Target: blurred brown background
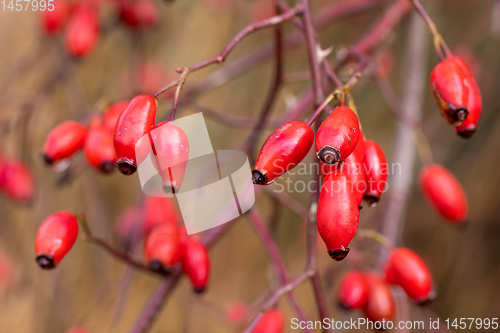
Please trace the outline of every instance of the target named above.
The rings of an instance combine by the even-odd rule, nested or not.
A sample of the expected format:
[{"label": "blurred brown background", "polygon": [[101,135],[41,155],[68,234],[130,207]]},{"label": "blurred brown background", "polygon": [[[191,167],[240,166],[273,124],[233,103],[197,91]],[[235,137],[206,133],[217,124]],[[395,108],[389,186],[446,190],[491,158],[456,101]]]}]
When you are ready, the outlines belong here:
[{"label": "blurred brown background", "polygon": [[[68,65],[73,71],[66,80],[59,80],[50,96],[42,96],[41,88],[64,58],[60,37],[51,40],[41,34],[38,13],[0,12],[0,106],[2,155],[22,158],[31,166],[37,181],[37,195],[33,206],[17,206],[4,197],[0,198],[0,253],[13,261],[12,281],[0,282],[0,332],[63,332],[75,325],[83,326],[90,332],[125,332],[132,324],[160,278],[134,271],[130,287],[122,291],[126,267],[95,246],[79,240],[57,270],[43,271],[35,264],[33,242],[37,227],[49,215],[58,210],[86,212],[94,233],[114,241],[113,224],[118,214],[137,200],[139,189],[137,176],[126,178],[116,172],[110,176],[102,176],[87,167],[81,154],[71,161],[76,170],[70,182],[62,186],[57,185],[59,174],[42,164],[41,145],[50,129],[63,120],[83,118],[100,98],[119,99],[133,97],[133,72],[139,62],[152,62],[166,72],[159,84],[170,82],[177,66],[188,66],[219,53],[233,35],[262,12],[271,12],[271,0],[214,1],[186,0],[168,4],[155,2],[160,12],[160,24],[151,31],[134,35],[122,26],[114,26],[115,15],[108,4],[102,4],[101,22],[110,27],[90,57]],[[500,35],[492,34],[492,19],[498,24],[499,16],[492,16],[492,1],[440,0],[425,4],[452,50],[459,50],[478,63],[476,76],[483,95],[484,112],[477,132],[471,140],[463,140],[441,119],[430,90],[426,87],[423,129],[431,144],[435,160],[449,168],[462,183],[470,203],[470,227],[460,230],[442,220],[424,200],[417,186],[412,189],[402,243],[423,256],[429,265],[438,288],[438,297],[429,309],[442,318],[470,317],[491,318],[500,315],[500,254],[498,206],[500,130],[498,91],[500,84]],[[208,292],[201,297],[193,294],[187,281],[182,281],[154,324],[151,332],[236,332],[238,328],[225,322],[225,310],[232,301],[254,302],[278,283],[268,257],[247,218],[243,216],[211,251],[213,267]],[[271,78],[271,64],[267,63],[198,98],[199,102],[221,112],[255,117],[263,103]],[[374,84],[364,81],[353,90],[365,134],[380,143],[390,162],[396,121]],[[277,240],[291,274],[302,271],[305,261],[304,223],[287,208],[277,206],[271,197],[263,192],[257,201],[266,217],[278,214]],[[332,23],[319,34],[322,45],[340,48],[354,42],[365,33],[390,1],[381,1],[382,7]],[[337,278],[351,266],[354,257],[341,263],[332,262],[320,244],[319,255],[332,318],[358,316],[341,312],[336,306],[335,295]],[[394,65],[389,77],[398,91],[402,81],[404,40],[409,20],[405,20],[383,46],[394,53]],[[243,141],[249,132],[207,120],[215,149],[230,148]],[[271,40],[270,31],[261,31],[244,40],[229,57],[228,62],[248,53]],[[308,85],[308,81],[287,84],[281,89],[280,101],[272,112],[276,120],[293,98]],[[285,71],[291,73],[308,69],[305,49],[300,47],[286,52]],[[296,291],[309,319],[316,319],[316,311],[309,284],[304,284]],[[376,209],[362,209],[360,227],[377,227],[384,199]],[[186,86],[218,69],[217,65],[190,76]],[[295,316],[284,299],[279,303],[289,320]],[[429,47],[428,73],[437,60],[434,50]],[[332,0],[313,0],[315,11],[330,4]],[[169,102],[160,102],[159,117],[164,117],[169,109]],[[415,318],[429,315],[424,310],[410,306]],[[291,194],[306,205],[308,193]],[[123,304],[123,314],[114,322],[119,305]],[[196,110],[183,108],[179,116]],[[287,31],[294,27],[286,24]]]}]

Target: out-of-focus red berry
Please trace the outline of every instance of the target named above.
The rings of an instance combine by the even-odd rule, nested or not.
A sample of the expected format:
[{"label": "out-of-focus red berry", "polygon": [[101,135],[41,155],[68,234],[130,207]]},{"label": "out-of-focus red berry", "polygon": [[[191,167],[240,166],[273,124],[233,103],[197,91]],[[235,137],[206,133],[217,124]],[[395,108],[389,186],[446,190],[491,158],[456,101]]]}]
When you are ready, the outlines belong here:
[{"label": "out-of-focus red berry", "polygon": [[252,331],[252,333],[283,333],[285,328],[285,318],[283,314],[280,310],[276,308],[272,308],[265,312],[264,314],[255,327]]},{"label": "out-of-focus red berry", "polygon": [[128,26],[133,29],[146,29],[150,28],[155,25],[158,21],[158,11],[156,7],[152,1],[148,0],[123,0],[120,4],[120,17],[123,22]]},{"label": "out-of-focus red berry", "polygon": [[11,200],[17,203],[30,203],[33,198],[35,190],[35,182],[31,171],[25,163],[19,160],[6,160],[0,168],[0,187]]},{"label": "out-of-focus red berry", "polygon": [[206,288],[209,279],[211,266],[209,254],[204,244],[196,238],[192,237],[186,239],[183,244],[182,265],[183,272],[188,276],[195,292],[200,293],[204,292]]},{"label": "out-of-focus red berry", "polygon": [[65,36],[65,43],[67,51],[70,55],[76,58],[84,57],[93,51],[97,43],[99,35],[99,23],[97,13],[94,7],[88,4],[79,4],[74,10],[67,24]]},{"label": "out-of-focus red berry", "polygon": [[65,25],[70,13],[70,9],[66,1],[62,0],[52,1],[52,3],[54,6],[52,11],[46,10],[41,12],[41,18],[42,26],[45,31],[48,35],[52,35],[56,33],[62,29]]},{"label": "out-of-focus red berry", "polygon": [[364,274],[358,271],[351,271],[344,275],[340,283],[338,291],[338,297],[339,305],[343,308],[349,310],[354,309],[358,309],[362,308],[366,306],[368,302],[369,292],[369,288],[368,283]]},{"label": "out-of-focus red berry", "polygon": [[70,157],[84,147],[87,131],[87,129],[81,123],[74,121],[67,121],[60,124],[51,131],[48,135],[43,146],[43,159],[49,165]]}]

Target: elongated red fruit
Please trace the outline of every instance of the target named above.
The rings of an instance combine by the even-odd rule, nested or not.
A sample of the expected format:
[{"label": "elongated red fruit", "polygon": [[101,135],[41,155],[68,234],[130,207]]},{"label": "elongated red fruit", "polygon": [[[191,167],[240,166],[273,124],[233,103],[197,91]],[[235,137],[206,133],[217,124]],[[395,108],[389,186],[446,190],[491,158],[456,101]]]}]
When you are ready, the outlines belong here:
[{"label": "elongated red fruit", "polygon": [[51,269],[56,267],[72,247],[76,240],[78,233],[78,222],[75,216],[71,213],[64,211],[60,211],[48,217],[39,228],[36,236],[35,243],[36,259],[39,266],[43,269]]},{"label": "elongated red fruit", "polygon": [[103,121],[104,126],[112,131],[114,131],[116,127],[119,118],[122,113],[126,108],[128,105],[130,101],[122,100],[124,101],[120,101],[116,102],[107,108],[104,114]]},{"label": "elongated red fruit", "polygon": [[165,193],[170,194],[179,192],[186,171],[187,163],[189,156],[189,144],[188,139],[184,131],[180,128],[168,122],[166,123],[160,123],[151,133],[151,137],[154,143],[157,160],[156,168],[160,174],[163,182],[163,189]]},{"label": "elongated red fruit", "polygon": [[[344,164],[341,170],[351,179],[354,192],[356,196],[356,201],[359,208],[361,208],[364,195],[367,188],[366,173],[364,165],[365,145],[363,135],[361,134],[357,145],[353,153],[344,160]],[[325,177],[329,173],[340,168],[340,164],[330,165],[321,162],[321,174]]]},{"label": "elongated red fruit", "polygon": [[113,132],[104,126],[94,126],[89,129],[85,143],[84,150],[85,156],[88,162],[92,167],[101,172],[106,174],[110,173],[114,170],[117,158],[116,157],[114,146],[114,139]]},{"label": "elongated red fruit", "polygon": [[315,146],[318,158],[323,162],[327,164],[332,165],[344,160],[353,152],[359,140],[360,133],[358,117],[351,109],[345,106],[338,106],[332,112],[321,125],[316,133]]},{"label": "elongated red fruit", "polygon": [[46,163],[50,165],[51,164],[70,157],[84,146],[87,132],[87,129],[81,123],[74,121],[66,121],[56,127],[48,134],[43,147],[43,158]]},{"label": "elongated red fruit", "polygon": [[425,304],[432,300],[434,297],[432,289],[432,278],[428,268],[424,261],[414,252],[412,250],[405,248],[397,248],[392,252],[384,269],[387,281],[392,284],[401,286],[410,298],[420,304]]},{"label": "elongated red fruit", "polygon": [[158,225],[164,224],[168,224],[173,226],[177,225],[177,223],[180,217],[179,213],[176,207],[176,203],[174,198],[168,197],[153,197],[147,196],[144,201],[143,206],[144,221],[143,226],[143,231],[145,234],[149,233],[152,229]]},{"label": "elongated red fruit", "polygon": [[52,35],[56,33],[61,30],[61,29],[65,24],[68,18],[69,14],[69,7],[66,1],[59,0],[53,2],[53,6],[54,6],[52,11],[46,10],[41,12],[41,16],[42,26],[45,31],[48,35]]},{"label": "elongated red fruit", "polygon": [[451,222],[461,223],[466,222],[468,211],[468,206],[466,197],[462,187],[452,173],[445,168],[439,165],[430,165],[423,169],[420,176],[420,185],[425,195],[429,202],[441,215],[443,217]]},{"label": "elongated red fruit", "polygon": [[152,229],[150,233],[147,235],[144,246],[144,251],[146,259],[149,263],[149,265],[153,270],[161,272],[162,271],[166,271],[181,260],[181,253],[180,234],[179,230],[175,225],[165,224],[161,224]]},{"label": "elongated red fruit", "polygon": [[66,49],[71,56],[78,58],[83,57],[92,52],[97,42],[99,35],[99,23],[96,11],[92,6],[85,4],[79,4],[75,9],[70,18],[66,28],[65,41]]},{"label": "elongated red fruit", "polygon": [[24,204],[29,204],[33,198],[35,190],[35,183],[34,178],[30,169],[25,163],[19,160],[6,160],[0,168],[0,187],[11,200],[17,203]]},{"label": "elongated red fruit", "polygon": [[431,73],[430,80],[430,84],[432,92],[437,101],[439,107],[443,116],[447,122],[453,125],[458,125],[467,118],[469,112],[467,108],[468,104],[470,80],[470,74],[464,68],[457,57],[451,57],[442,61],[434,67]]},{"label": "elongated red fruit", "polygon": [[211,266],[210,261],[209,254],[204,244],[196,238],[191,237],[186,239],[183,245],[183,254],[182,267],[183,271],[189,278],[196,293],[201,293],[205,291],[209,278]]},{"label": "elongated red fruit", "polygon": [[359,211],[352,183],[348,176],[340,171],[330,173],[326,176],[322,186],[318,203],[317,216],[317,227],[321,237],[326,245],[328,253],[332,259],[339,261],[344,259],[348,254],[349,250],[348,246],[357,231],[359,218]]},{"label": "elongated red fruit", "polygon": [[369,273],[365,275],[369,288],[369,294],[368,301],[363,310],[366,317],[370,320],[375,322],[379,322],[383,320],[390,321],[394,318],[395,312],[395,301],[388,283],[375,273]]},{"label": "elongated red fruit", "polygon": [[367,184],[364,199],[368,201],[371,206],[374,206],[379,200],[385,188],[388,174],[388,168],[385,156],[383,151],[377,143],[371,140],[365,140],[365,153],[364,166],[366,174],[366,180]]},{"label": "elongated red fruit", "polygon": [[364,274],[358,271],[351,271],[345,274],[340,283],[338,293],[338,297],[339,305],[343,308],[347,310],[355,309],[359,309],[365,307],[368,302],[369,292],[369,288],[368,283]]},{"label": "elongated red fruit", "polygon": [[266,311],[252,331],[252,333],[283,333],[285,328],[285,318],[283,314],[278,308],[272,308]]},{"label": "elongated red fruit", "polygon": [[479,88],[472,74],[467,65],[462,59],[458,57],[454,57],[457,63],[462,67],[464,72],[468,75],[469,89],[468,101],[467,105],[467,109],[469,113],[466,119],[462,121],[461,125],[456,126],[456,131],[458,135],[464,138],[469,138],[475,133],[482,111],[482,102],[481,93]]},{"label": "elongated red fruit", "polygon": [[150,132],[154,128],[156,112],[156,99],[150,95],[139,95],[132,99],[125,110],[121,114],[116,125],[114,136],[114,145],[117,158],[118,169],[125,175],[131,175],[136,172],[137,167],[136,154],[135,150],[137,141]]},{"label": "elongated red fruit", "polygon": [[272,133],[267,139],[261,148],[257,157],[256,164],[252,174],[252,180],[254,184],[267,185],[273,182],[282,175],[293,168],[304,159],[311,147],[314,139],[314,131],[306,124],[299,121],[291,121],[283,125]]},{"label": "elongated red fruit", "polygon": [[148,0],[125,0],[120,2],[120,17],[122,21],[128,26],[133,29],[146,29],[150,28],[155,25],[158,21],[158,11],[156,7],[152,1]]}]

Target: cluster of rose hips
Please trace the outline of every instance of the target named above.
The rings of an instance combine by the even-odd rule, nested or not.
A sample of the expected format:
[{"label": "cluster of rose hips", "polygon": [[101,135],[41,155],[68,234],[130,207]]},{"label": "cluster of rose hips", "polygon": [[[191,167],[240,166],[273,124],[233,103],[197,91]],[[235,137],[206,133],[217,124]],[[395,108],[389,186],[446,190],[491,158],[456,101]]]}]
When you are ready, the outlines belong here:
[{"label": "cluster of rose hips", "polygon": [[[171,203],[165,198],[148,198],[143,208],[143,212],[132,221],[134,225],[129,225],[127,230],[120,229],[125,240],[129,241],[135,237],[138,241],[144,238],[144,255],[151,270],[161,273],[167,273],[179,264],[182,268],[183,272],[188,276],[196,292],[203,292],[207,285],[210,273],[210,260],[208,252],[203,243],[196,237],[188,237],[183,228],[177,225],[176,215],[172,210]],[[77,238],[79,229],[77,216],[69,212],[61,211],[48,217],[41,225],[38,230],[35,241],[36,260],[39,266],[44,269],[52,269],[56,267],[71,249]]]},{"label": "cluster of rose hips", "polygon": [[379,200],[381,195],[384,190],[387,178],[387,164],[383,151],[375,141],[365,139],[360,127],[357,115],[348,106],[339,106],[333,110],[320,126],[315,135],[310,126],[300,121],[294,121],[284,124],[270,135],[259,151],[253,173],[253,183],[261,185],[268,185],[301,162],[311,148],[314,140],[316,152],[321,164],[320,170],[323,180],[317,210],[317,227],[331,257],[336,260],[341,260],[346,257],[349,251],[348,247],[358,228],[359,212],[363,198],[374,206]]},{"label": "cluster of rose hips", "polygon": [[366,317],[373,322],[392,321],[394,318],[396,308],[394,298],[391,291],[390,285],[398,286],[403,289],[410,299],[421,305],[426,304],[434,298],[433,284],[431,275],[426,264],[416,253],[409,249],[405,248],[397,248],[392,251],[388,260],[385,265],[383,275],[373,272],[350,271],[344,275],[340,283],[338,291],[338,301],[341,308],[348,310],[361,309]]},{"label": "cluster of rose hips", "polygon": [[[99,9],[104,6],[103,1],[71,1],[59,0],[55,2],[53,11],[45,11],[41,12],[42,18],[42,27],[49,36],[53,36],[64,29],[64,38],[66,50],[70,56],[77,58],[83,57],[91,53],[95,47],[98,41],[101,29],[99,19]],[[113,0],[108,3],[113,7],[113,11],[126,26],[134,30],[142,30],[152,28],[158,21],[158,10],[151,0]]]}]

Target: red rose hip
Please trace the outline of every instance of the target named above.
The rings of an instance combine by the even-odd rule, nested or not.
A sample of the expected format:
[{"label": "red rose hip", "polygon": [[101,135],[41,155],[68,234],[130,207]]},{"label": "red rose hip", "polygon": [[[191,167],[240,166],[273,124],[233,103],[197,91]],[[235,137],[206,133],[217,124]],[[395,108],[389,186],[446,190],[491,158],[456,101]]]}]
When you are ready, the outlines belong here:
[{"label": "red rose hip", "polygon": [[453,125],[458,125],[467,118],[469,112],[467,108],[468,104],[470,80],[470,72],[465,70],[459,58],[455,57],[451,57],[442,61],[434,67],[431,73],[430,80],[431,89],[437,101],[439,107],[443,116],[447,122]]},{"label": "red rose hip", "polygon": [[187,238],[183,245],[182,267],[183,271],[189,278],[196,293],[201,293],[205,291],[209,278],[211,266],[208,252],[204,244],[199,240],[195,238]]},{"label": "red rose hip", "polygon": [[285,318],[281,311],[275,308],[272,308],[266,311],[252,331],[252,333],[283,333],[285,328]]},{"label": "red rose hip", "polygon": [[360,132],[358,117],[351,109],[345,106],[338,106],[332,112],[321,125],[316,133],[315,146],[318,157],[321,161],[327,164],[332,165],[344,160],[353,152],[359,140]]},{"label": "red rose hip", "polygon": [[358,309],[365,307],[368,301],[369,291],[368,283],[363,273],[356,271],[351,271],[344,275],[340,283],[338,294],[339,306],[347,310]]},{"label": "red rose hip", "polygon": [[114,144],[118,167],[121,173],[125,175],[132,175],[137,169],[136,153],[135,151],[138,140],[151,131],[155,127],[156,105],[156,99],[150,95],[139,95],[132,99],[125,110],[121,114],[116,125],[114,136]]},{"label": "red rose hip", "polygon": [[397,248],[392,252],[384,269],[387,281],[392,284],[401,286],[410,298],[420,304],[424,304],[433,299],[432,284],[432,278],[428,268],[424,261],[414,252],[412,250],[405,248]]},{"label": "red rose hip", "polygon": [[466,197],[462,187],[452,173],[445,168],[439,165],[429,165],[422,170],[420,177],[420,185],[429,203],[446,219],[451,222],[460,223],[465,222],[468,214],[468,206]]},{"label": "red rose hip", "polygon": [[368,285],[369,293],[367,305],[362,309],[366,317],[371,321],[378,322],[383,320],[390,321],[394,318],[395,312],[395,301],[388,283],[375,273],[365,274]]},{"label": "red rose hip", "polygon": [[344,259],[347,255],[349,251],[348,247],[356,232],[358,227],[359,215],[359,211],[352,183],[348,176],[340,171],[330,173],[326,176],[322,186],[318,203],[317,216],[317,225],[318,231],[326,246],[329,254],[332,259],[339,261]]},{"label": "red rose hip", "polygon": [[293,121],[284,124],[270,135],[260,149],[252,175],[253,184],[263,185],[267,185],[273,182],[282,175],[293,168],[304,159],[311,147],[314,139],[314,131],[306,124],[299,121]]},{"label": "red rose hip", "polygon": [[113,132],[104,126],[94,126],[89,129],[85,143],[84,149],[85,157],[90,165],[97,170],[105,174],[110,173],[115,169],[116,157],[114,146],[114,141]]},{"label": "red rose hip", "polygon": [[6,160],[0,167],[0,187],[11,200],[17,203],[24,204],[29,204],[33,198],[35,190],[35,183],[33,175],[29,167],[25,163],[20,160]]},{"label": "red rose hip", "polygon": [[36,258],[37,262],[42,269],[51,269],[56,267],[72,247],[76,240],[78,233],[78,221],[74,215],[65,211],[61,211],[52,215],[45,220],[39,228],[36,236],[35,243]]},{"label": "red rose hip", "polygon": [[181,239],[179,230],[175,225],[165,224],[155,226],[147,236],[145,240],[144,249],[145,256],[151,268],[152,269],[159,272],[164,272],[179,262],[181,258],[181,245],[180,243]]},{"label": "red rose hip", "polygon": [[81,123],[74,121],[66,121],[57,126],[50,132],[45,141],[43,148],[43,157],[45,162],[50,165],[51,164],[70,157],[84,146],[87,132],[87,129]]},{"label": "red rose hip", "polygon": [[98,17],[95,8],[86,4],[79,4],[72,14],[66,28],[65,42],[68,53],[75,58],[83,57],[91,53],[97,43],[99,35],[99,26]]},{"label": "red rose hip", "polygon": [[385,188],[388,174],[386,158],[383,151],[377,143],[371,140],[366,140],[365,145],[364,166],[366,174],[366,181],[367,183],[364,195],[364,199],[368,201],[371,206],[376,205],[380,198]]}]

